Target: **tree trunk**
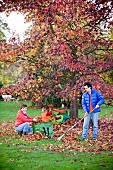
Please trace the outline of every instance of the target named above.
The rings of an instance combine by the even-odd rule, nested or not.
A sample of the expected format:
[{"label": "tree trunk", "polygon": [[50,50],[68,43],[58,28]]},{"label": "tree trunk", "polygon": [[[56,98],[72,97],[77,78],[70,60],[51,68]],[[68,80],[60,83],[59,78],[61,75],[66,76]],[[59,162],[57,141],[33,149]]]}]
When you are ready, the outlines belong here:
[{"label": "tree trunk", "polygon": [[76,98],[71,101],[70,110],[70,117],[73,118],[78,118],[78,104],[77,97],[74,97]]}]

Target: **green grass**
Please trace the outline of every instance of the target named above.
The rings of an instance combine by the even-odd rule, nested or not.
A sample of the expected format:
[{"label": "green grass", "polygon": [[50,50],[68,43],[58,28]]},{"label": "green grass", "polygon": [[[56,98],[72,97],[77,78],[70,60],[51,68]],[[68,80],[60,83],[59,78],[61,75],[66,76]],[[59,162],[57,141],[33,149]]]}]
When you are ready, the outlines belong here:
[{"label": "green grass", "polygon": [[[101,170],[99,169],[106,170],[112,170],[113,168],[113,151],[101,152],[99,154],[93,153],[87,153],[75,151],[73,151],[57,152],[53,150],[45,149],[44,145],[48,144],[59,145],[63,144],[61,142],[57,142],[53,139],[42,140],[34,142],[29,142],[25,140],[18,137],[15,139],[11,138],[11,136],[5,136],[5,133],[4,136],[0,136],[0,170],[53,170]],[[15,121],[15,118],[18,110],[20,106],[18,102],[5,102],[1,101],[0,104],[0,122]],[[101,113],[99,115],[103,117],[107,116],[108,117],[110,116],[110,112],[113,111],[113,107],[109,106],[109,107],[104,106],[100,109],[102,109]],[[28,112],[33,118],[36,114],[40,115],[41,111],[39,110],[35,110],[30,108],[29,110],[28,108]],[[79,116],[82,117],[83,115],[83,110],[79,110]],[[30,103],[26,103],[28,104],[29,107]]]},{"label": "green grass", "polygon": [[0,155],[1,157],[1,163],[0,161],[1,166],[0,169],[3,170],[22,170],[26,169],[31,170],[31,169],[36,170],[58,170],[56,169],[63,170],[73,170],[75,169],[80,170],[84,169],[89,170],[98,170],[102,169],[107,170],[112,170],[113,166],[113,156],[108,153],[101,152],[100,154],[96,154],[79,152],[70,153],[72,152],[63,152],[63,153],[51,151],[49,150],[45,150],[41,147],[40,146],[42,142],[36,142],[31,144],[19,142],[14,141],[11,145],[10,143],[5,143],[1,144],[2,148]]},{"label": "green grass", "polygon": [[[7,121],[15,121],[15,118],[20,107],[20,102],[15,102],[17,101],[13,102],[8,102],[0,101],[0,122]],[[31,109],[30,105],[31,106],[29,102],[23,102],[28,105],[28,109],[27,113],[32,117],[33,117],[38,114],[39,115],[41,114],[41,110]]]},{"label": "green grass", "polygon": [[[18,111],[20,107],[20,102],[8,102],[0,101],[0,122],[7,121],[15,121],[15,118]],[[99,114],[100,117],[110,117],[110,112],[113,112],[113,106],[109,106],[103,105],[101,108],[101,112]],[[27,111],[30,116],[33,117],[38,114],[39,115],[41,114],[41,110],[32,109],[30,106],[31,106],[30,103],[25,101],[24,104],[25,102],[28,106],[28,111]],[[78,111],[78,115],[79,117],[83,117],[84,115],[83,109],[79,109]]]}]

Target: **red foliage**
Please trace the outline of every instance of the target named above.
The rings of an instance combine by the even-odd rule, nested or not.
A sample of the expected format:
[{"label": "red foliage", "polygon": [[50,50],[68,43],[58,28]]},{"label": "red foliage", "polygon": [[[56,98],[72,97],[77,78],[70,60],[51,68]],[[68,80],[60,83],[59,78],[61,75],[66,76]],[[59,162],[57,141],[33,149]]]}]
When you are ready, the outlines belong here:
[{"label": "red foliage", "polygon": [[[16,54],[18,62],[22,63],[25,70],[26,70],[27,74],[24,79],[18,81],[17,84],[10,92],[16,96],[21,96],[22,98],[29,99],[35,103],[41,102],[45,96],[49,96],[54,93],[58,97],[68,98],[72,99],[74,97],[79,95],[81,90],[82,84],[86,81],[92,81],[94,87],[99,89],[103,93],[104,97],[113,99],[113,89],[112,85],[105,84],[102,79],[102,73],[112,69],[113,67],[113,60],[111,50],[112,45],[112,41],[106,36],[101,27],[102,23],[104,28],[108,29],[112,26],[112,22],[108,22],[111,17],[111,11],[113,6],[112,2],[108,0],[104,3],[101,1],[87,1],[81,0],[75,1],[71,0],[67,1],[55,0],[54,2],[51,0],[43,1],[45,0],[33,1],[22,1],[20,0],[16,1],[12,0],[8,1],[4,0],[1,3],[1,11],[6,11],[7,13],[16,10],[20,12],[27,13],[26,20],[28,21],[33,20],[33,27],[29,32],[30,38],[26,38],[25,43],[16,44],[15,45],[13,41],[14,47],[12,52],[11,46],[6,46],[4,51],[2,46],[1,57],[5,55],[4,61],[8,58],[10,58]],[[1,89],[1,93],[9,93],[6,86],[6,89]]]}]

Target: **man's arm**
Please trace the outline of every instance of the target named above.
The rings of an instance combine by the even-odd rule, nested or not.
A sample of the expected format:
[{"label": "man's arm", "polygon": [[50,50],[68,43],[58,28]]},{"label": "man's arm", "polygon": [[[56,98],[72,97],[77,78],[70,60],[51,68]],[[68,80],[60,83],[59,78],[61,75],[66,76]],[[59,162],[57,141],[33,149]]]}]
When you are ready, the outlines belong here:
[{"label": "man's arm", "polygon": [[82,106],[85,113],[89,112],[87,110],[85,98],[83,93],[82,98]]},{"label": "man's arm", "polygon": [[98,101],[97,106],[101,107],[100,106],[104,103],[104,98],[101,94],[100,92],[97,92]]}]

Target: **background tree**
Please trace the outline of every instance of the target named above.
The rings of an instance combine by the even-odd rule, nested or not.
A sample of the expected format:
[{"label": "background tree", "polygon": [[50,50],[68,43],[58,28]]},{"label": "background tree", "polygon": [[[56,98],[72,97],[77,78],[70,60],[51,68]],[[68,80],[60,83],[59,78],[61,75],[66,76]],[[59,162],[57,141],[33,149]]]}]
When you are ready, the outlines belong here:
[{"label": "background tree", "polygon": [[7,31],[8,33],[10,29],[9,28],[7,23],[0,17],[0,41],[6,41],[6,37],[5,32]]},{"label": "background tree", "polygon": [[[10,29],[7,23],[0,17],[0,50],[1,48],[0,57],[0,81],[1,81],[3,85],[13,84],[17,82],[19,78],[22,78],[22,73],[23,75],[24,70],[22,66],[22,64],[18,63],[18,59],[16,55],[16,51],[15,53],[14,49],[17,48],[17,43],[19,40],[17,42],[18,37],[16,37],[13,35],[14,36],[10,38],[9,42],[7,42],[7,40],[6,33],[10,34]],[[15,40],[15,46],[13,43]]]},{"label": "background tree", "polygon": [[[9,32],[9,28],[7,23],[0,17],[0,44],[2,44],[2,48],[6,42],[6,38],[5,31],[8,32]],[[6,74],[4,77],[4,71],[6,71],[5,67],[6,69],[6,65],[2,60],[0,63],[0,73],[1,77],[0,75],[0,80],[2,83],[3,84],[7,84],[8,80],[8,76]]]}]

